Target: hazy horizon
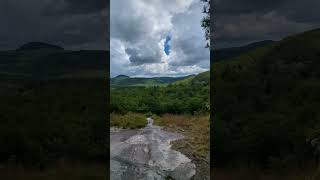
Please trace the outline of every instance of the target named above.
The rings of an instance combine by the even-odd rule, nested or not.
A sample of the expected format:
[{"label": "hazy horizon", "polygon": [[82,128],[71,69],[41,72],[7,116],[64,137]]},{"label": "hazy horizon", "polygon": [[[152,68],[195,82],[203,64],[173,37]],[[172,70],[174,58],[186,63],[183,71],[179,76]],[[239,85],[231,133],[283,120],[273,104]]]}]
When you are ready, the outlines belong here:
[{"label": "hazy horizon", "polygon": [[[140,75],[136,76],[129,76],[124,74],[120,74],[115,76],[111,76],[109,77],[114,78],[120,76],[127,76],[131,78],[158,78],[162,77],[161,78],[163,77],[176,78],[190,76],[195,76],[199,74],[204,73],[202,72],[195,74],[184,75],[170,76],[160,76],[162,75],[158,76],[138,76]],[[208,71],[203,71],[206,72]]]}]

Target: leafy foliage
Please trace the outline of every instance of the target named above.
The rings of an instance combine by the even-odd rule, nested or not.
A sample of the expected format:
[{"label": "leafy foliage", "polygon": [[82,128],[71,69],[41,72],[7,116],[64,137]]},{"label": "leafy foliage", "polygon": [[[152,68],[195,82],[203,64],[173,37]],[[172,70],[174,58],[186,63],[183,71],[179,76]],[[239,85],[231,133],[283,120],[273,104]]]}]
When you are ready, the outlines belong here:
[{"label": "leafy foliage", "polygon": [[107,78],[101,73],[95,74],[97,72],[105,72],[106,63],[107,63],[108,52],[102,51],[65,51],[61,49],[40,48],[39,49],[12,51],[4,51],[0,52],[0,71],[1,75],[0,80],[0,147],[0,163],[5,164],[9,162],[14,162],[18,164],[29,165],[41,167],[47,166],[55,162],[60,159],[67,159],[86,162],[90,160],[104,161],[106,145],[105,139],[106,135],[105,128],[106,111],[107,103],[105,98],[105,94]]},{"label": "leafy foliage", "polygon": [[260,167],[272,167],[276,161],[281,168],[297,167],[304,168],[309,164],[313,164],[317,158],[315,152],[316,148],[312,146],[309,140],[320,136],[314,132],[319,132],[320,116],[318,109],[320,105],[320,74],[319,70],[320,46],[320,30],[314,30],[298,35],[290,37],[271,45],[248,52],[230,60],[213,64],[214,82],[212,91],[213,95],[214,119],[213,142],[214,160],[216,167],[239,164],[245,164]]},{"label": "leafy foliage", "polygon": [[15,81],[10,90],[6,90],[2,89],[1,100],[0,143],[0,162],[5,162],[13,158],[18,163],[33,165],[44,165],[60,158],[66,158],[79,160],[98,159],[105,157],[105,146],[104,142],[105,132],[105,117],[105,113],[106,102],[103,102],[104,96],[101,91],[95,89],[103,89],[103,81],[98,79],[82,80],[73,79],[71,80],[57,80],[38,84],[38,82],[19,82]]},{"label": "leafy foliage", "polygon": [[200,0],[206,3],[203,8],[203,12],[205,15],[202,20],[201,22],[201,26],[205,31],[205,37],[207,41],[206,47],[208,48],[210,45],[210,23],[211,19],[210,16],[211,12],[210,5],[210,0]]},{"label": "leafy foliage", "polygon": [[196,112],[205,112],[209,111],[209,72],[206,72],[189,79],[186,83],[181,83],[177,82],[166,86],[137,87],[131,87],[111,88],[111,111],[124,114],[128,112],[137,112],[144,113],[151,112],[157,114],[169,113],[178,114],[186,114],[184,113],[193,114]]}]

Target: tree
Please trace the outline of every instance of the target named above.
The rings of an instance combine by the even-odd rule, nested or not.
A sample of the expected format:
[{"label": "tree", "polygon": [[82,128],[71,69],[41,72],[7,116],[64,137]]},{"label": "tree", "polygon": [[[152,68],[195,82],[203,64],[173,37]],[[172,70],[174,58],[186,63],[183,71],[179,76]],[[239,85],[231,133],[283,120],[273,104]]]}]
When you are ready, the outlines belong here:
[{"label": "tree", "polygon": [[201,23],[201,27],[204,29],[205,33],[205,37],[207,42],[206,43],[206,48],[209,48],[210,46],[210,11],[211,13],[210,8],[210,0],[200,0],[205,3],[204,7],[203,8],[203,12],[201,12],[205,14],[205,15],[202,20]]}]

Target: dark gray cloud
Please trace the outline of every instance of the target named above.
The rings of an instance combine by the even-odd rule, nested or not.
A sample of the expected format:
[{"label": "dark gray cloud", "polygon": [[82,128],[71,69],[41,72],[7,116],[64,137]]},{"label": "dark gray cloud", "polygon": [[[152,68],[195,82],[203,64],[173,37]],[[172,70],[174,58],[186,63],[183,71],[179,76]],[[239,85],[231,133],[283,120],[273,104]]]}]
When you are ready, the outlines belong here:
[{"label": "dark gray cloud", "polygon": [[290,0],[290,2],[288,2],[284,5],[280,7],[277,11],[278,12],[283,15],[296,22],[303,23],[310,23],[314,24],[319,25],[320,21],[320,13],[319,9],[320,5],[320,1],[316,0],[303,0],[305,1],[297,0]]},{"label": "dark gray cloud", "polygon": [[102,11],[108,8],[109,6],[108,0],[70,0],[65,0],[66,3],[65,12],[70,13],[79,13],[81,14],[86,13],[90,13],[100,11]]},{"label": "dark gray cloud", "polygon": [[320,23],[320,12],[317,7],[320,7],[320,1],[316,0],[271,0],[267,1],[263,0],[239,0],[235,1],[231,0],[216,0],[214,6],[214,24],[215,24],[213,36],[212,36],[215,48],[237,46],[256,41],[269,39],[274,40],[278,40],[286,36],[319,27]]},{"label": "dark gray cloud", "polygon": [[4,0],[0,2],[0,20],[1,24],[0,33],[0,49],[14,49],[23,44],[32,41],[40,41],[59,45],[69,49],[107,49],[109,44],[108,33],[109,35],[108,26],[108,10],[107,1],[94,0],[90,1],[82,0],[30,0],[26,1],[22,0]]},{"label": "dark gray cloud", "polygon": [[232,0],[217,0],[215,1],[214,2],[214,6],[215,12],[220,14],[221,15],[236,15],[246,13],[264,13],[274,9],[284,4],[290,0],[236,0],[238,1]]},{"label": "dark gray cloud", "polygon": [[154,49],[153,49],[146,47],[145,47],[143,51],[141,49],[137,48],[129,48],[125,49],[125,51],[128,55],[129,57],[129,61],[130,61],[132,65],[140,65],[150,63],[159,63],[161,60],[162,54]]}]

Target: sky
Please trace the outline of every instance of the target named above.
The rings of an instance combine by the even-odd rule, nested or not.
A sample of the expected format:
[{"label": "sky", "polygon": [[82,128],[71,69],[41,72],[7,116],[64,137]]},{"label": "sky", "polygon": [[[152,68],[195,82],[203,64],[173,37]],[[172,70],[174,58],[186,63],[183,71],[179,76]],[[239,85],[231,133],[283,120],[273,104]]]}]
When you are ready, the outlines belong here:
[{"label": "sky", "polygon": [[20,46],[28,42],[39,41],[61,46],[67,49],[109,49],[109,31],[108,24],[109,14],[107,0],[0,0],[0,50],[16,49]]},{"label": "sky", "polygon": [[221,48],[239,46],[256,41],[267,40],[279,40],[287,36],[316,28],[320,28],[320,0],[214,0],[214,32],[212,36],[213,48],[217,49]]},{"label": "sky", "polygon": [[[0,0],[0,50],[15,49],[28,42],[39,41],[61,46],[66,49],[92,49],[111,50],[111,76],[122,74],[133,76],[180,76],[197,73],[208,70],[209,64],[209,52],[204,47],[204,35],[199,23],[203,16],[202,11],[202,2],[198,0],[111,0],[111,11],[109,16],[109,0],[4,0]],[[212,47],[217,49],[244,45],[248,43],[264,40],[279,40],[287,36],[320,27],[320,0],[213,0],[213,11],[214,32],[212,34]]]},{"label": "sky", "polygon": [[204,3],[199,0],[111,0],[110,5],[110,48],[111,60],[110,64],[111,78],[120,75],[126,75],[134,77],[185,76],[185,75],[196,74],[209,70],[210,63],[209,49],[205,47],[205,43],[204,32],[201,26],[201,20],[204,15],[202,12]]}]

